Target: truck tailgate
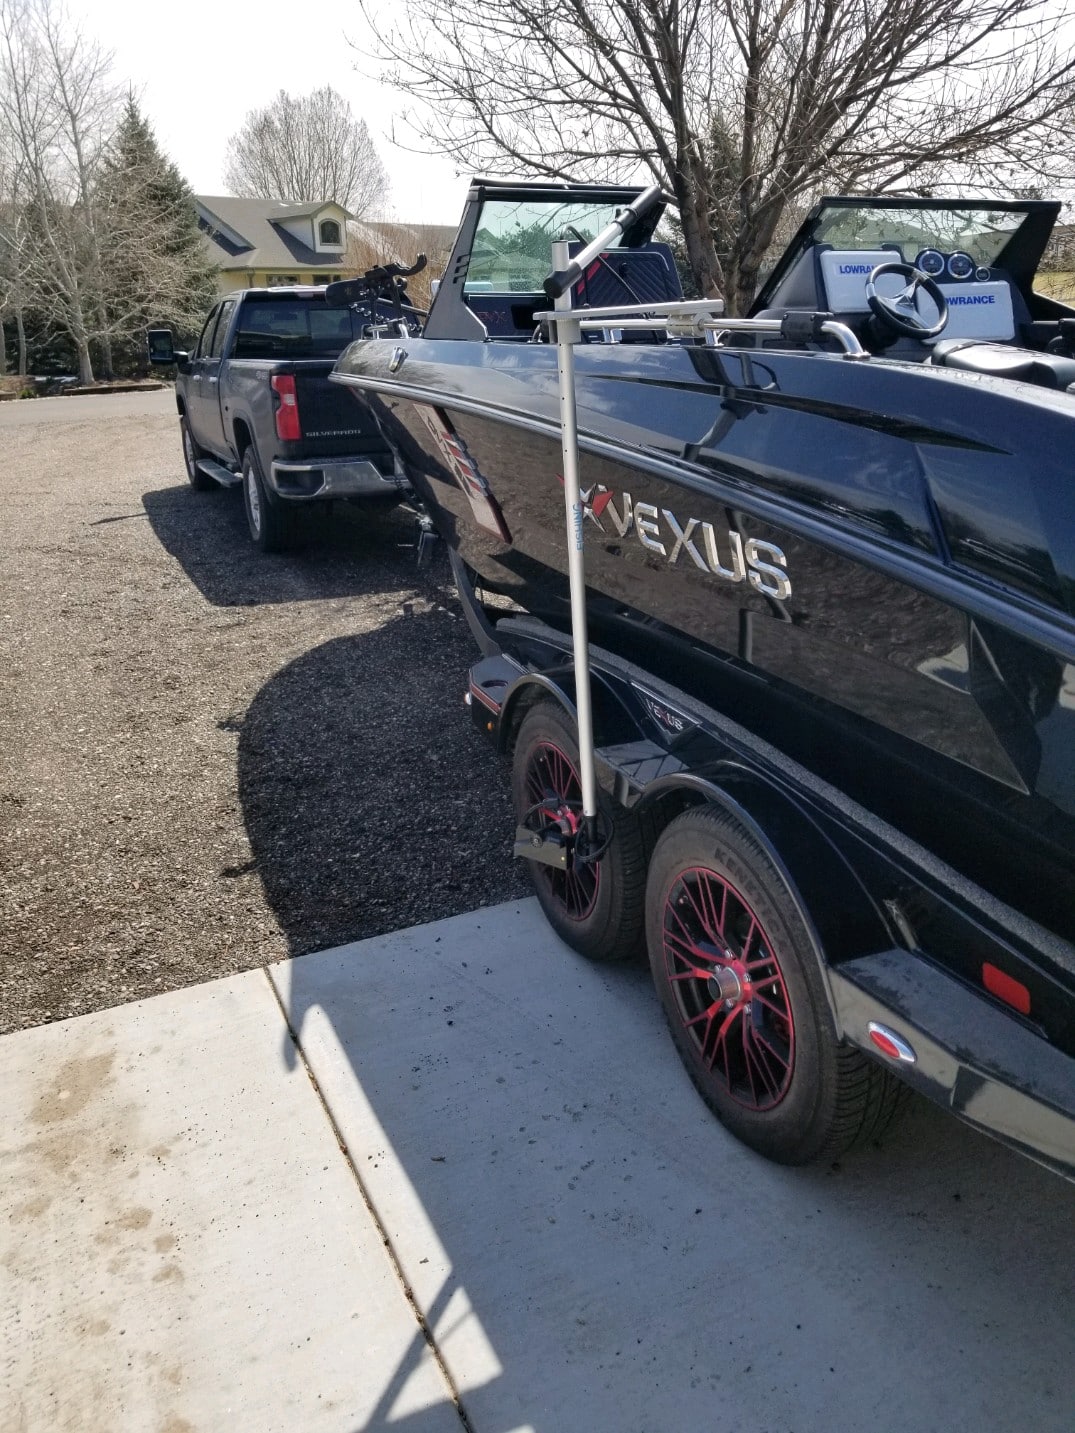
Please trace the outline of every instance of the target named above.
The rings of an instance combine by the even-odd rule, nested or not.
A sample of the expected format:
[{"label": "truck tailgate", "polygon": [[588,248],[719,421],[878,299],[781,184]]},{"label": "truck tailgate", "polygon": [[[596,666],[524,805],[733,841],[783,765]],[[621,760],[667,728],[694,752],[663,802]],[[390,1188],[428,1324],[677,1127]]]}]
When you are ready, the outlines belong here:
[{"label": "truck tailgate", "polygon": [[308,443],[324,456],[383,451],[388,447],[368,406],[355,400],[347,389],[328,381],[334,364],[326,361],[290,365],[296,379],[296,393],[303,443]]}]

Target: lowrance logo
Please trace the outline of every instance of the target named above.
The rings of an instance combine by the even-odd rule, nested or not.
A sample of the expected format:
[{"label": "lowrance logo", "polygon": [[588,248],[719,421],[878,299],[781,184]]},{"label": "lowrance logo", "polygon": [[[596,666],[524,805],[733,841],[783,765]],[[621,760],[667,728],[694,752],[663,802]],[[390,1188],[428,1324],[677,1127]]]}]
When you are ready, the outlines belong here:
[{"label": "lowrance logo", "polygon": [[872,266],[867,264],[841,264],[838,268],[839,274],[864,274],[869,275],[872,271]]},{"label": "lowrance logo", "polygon": [[975,306],[995,304],[996,300],[993,294],[982,294],[980,295],[950,295],[947,299],[948,306]]}]

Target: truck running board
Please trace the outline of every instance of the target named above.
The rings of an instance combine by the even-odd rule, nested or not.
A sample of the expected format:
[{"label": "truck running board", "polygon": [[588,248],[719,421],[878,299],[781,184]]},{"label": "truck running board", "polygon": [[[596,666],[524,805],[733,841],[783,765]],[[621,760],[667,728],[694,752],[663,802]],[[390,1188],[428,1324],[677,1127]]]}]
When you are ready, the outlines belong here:
[{"label": "truck running board", "polygon": [[197,460],[197,469],[212,478],[222,486],[227,487],[234,487],[240,485],[242,481],[241,474],[233,472],[214,460],[203,458]]}]

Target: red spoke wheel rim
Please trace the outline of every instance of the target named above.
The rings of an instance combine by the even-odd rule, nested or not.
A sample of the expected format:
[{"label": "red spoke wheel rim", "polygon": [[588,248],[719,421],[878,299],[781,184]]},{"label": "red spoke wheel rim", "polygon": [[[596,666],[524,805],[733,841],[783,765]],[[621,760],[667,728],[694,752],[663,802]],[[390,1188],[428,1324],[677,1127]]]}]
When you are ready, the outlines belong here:
[{"label": "red spoke wheel rim", "polygon": [[791,1084],[795,1052],[794,1019],[783,974],[771,942],[749,903],[727,879],[704,867],[681,870],[670,888],[663,911],[664,968],[674,1007],[703,1067],[738,1104],[758,1112],[773,1109],[784,1099]]},{"label": "red spoke wheel rim", "polygon": [[[568,807],[577,815],[581,810],[581,783],[574,763],[560,747],[548,740],[535,745],[529,756],[525,777],[526,802],[531,814],[524,821],[529,828],[539,830],[553,822],[561,810]],[[548,886],[553,899],[559,904],[568,919],[581,923],[592,914],[597,900],[600,881],[600,862],[562,871],[546,866],[535,865],[535,872]]]}]

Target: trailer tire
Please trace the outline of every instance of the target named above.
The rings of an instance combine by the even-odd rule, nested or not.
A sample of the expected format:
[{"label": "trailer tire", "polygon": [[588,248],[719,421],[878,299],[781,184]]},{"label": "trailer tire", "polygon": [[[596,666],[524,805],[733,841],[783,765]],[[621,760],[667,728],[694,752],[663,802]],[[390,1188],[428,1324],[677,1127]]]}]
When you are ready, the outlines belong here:
[{"label": "trailer tire", "polygon": [[692,1080],[707,1105],[737,1138],[770,1159],[793,1166],[832,1156],[883,1133],[908,1093],[886,1070],[838,1038],[826,997],[818,960],[803,913],[762,844],[729,813],[713,806],[694,807],[670,822],[656,845],[647,882],[646,925],[651,970],[674,1043]]},{"label": "trailer tire", "polygon": [[[564,941],[589,960],[612,963],[640,958],[645,945],[644,910],[646,864],[653,842],[651,822],[615,805],[601,792],[597,804],[604,829],[612,831],[609,847],[598,863],[578,873],[561,871],[535,862],[528,862],[535,892],[550,925]],[[531,811],[548,789],[567,802],[581,803],[578,748],[572,724],[558,704],[544,700],[531,707],[521,722],[514,748],[512,779],[513,801],[517,824],[538,824]]]},{"label": "trailer tire", "polygon": [[201,448],[195,443],[186,416],[182,414],[179,421],[183,456],[188,482],[193,490],[203,492],[214,490],[218,486],[214,479],[197,468],[197,460],[205,455]]},{"label": "trailer tire", "polygon": [[293,537],[293,519],[291,514],[269,496],[253,445],[244,449],[242,461],[242,481],[244,505],[251,539],[262,553],[275,553],[286,550],[291,544]]}]

